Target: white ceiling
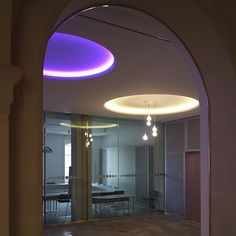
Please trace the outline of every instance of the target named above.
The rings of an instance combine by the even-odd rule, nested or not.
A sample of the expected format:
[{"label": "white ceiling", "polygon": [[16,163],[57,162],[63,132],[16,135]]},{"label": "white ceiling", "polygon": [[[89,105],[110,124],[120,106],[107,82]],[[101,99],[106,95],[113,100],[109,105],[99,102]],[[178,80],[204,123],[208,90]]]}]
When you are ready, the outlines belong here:
[{"label": "white ceiling", "polygon": [[[116,62],[114,69],[108,73],[100,77],[94,79],[77,81],[68,81],[44,80],[44,110],[48,111],[67,112],[108,117],[143,119],[143,117],[113,113],[105,109],[103,105],[106,101],[116,97],[140,94],[153,94],[157,93],[166,94],[172,94],[188,96],[198,99],[196,88],[194,83],[195,67],[186,50],[174,34],[166,27],[158,21],[143,13],[125,8],[117,7],[111,7],[107,8],[95,8],[82,14],[149,34],[162,37],[171,41],[169,42],[163,41],[103,23],[82,17],[79,15],[75,16],[64,23],[57,31],[81,36],[101,44],[110,50],[114,55]],[[200,109],[178,114],[158,116],[157,120],[163,121],[198,115]]]}]

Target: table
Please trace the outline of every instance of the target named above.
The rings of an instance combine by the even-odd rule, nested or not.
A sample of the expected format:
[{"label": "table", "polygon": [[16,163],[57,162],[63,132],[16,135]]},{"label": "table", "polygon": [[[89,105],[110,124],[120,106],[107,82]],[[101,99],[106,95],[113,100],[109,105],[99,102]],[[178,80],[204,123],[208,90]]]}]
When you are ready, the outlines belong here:
[{"label": "table", "polygon": [[132,213],[134,214],[134,198],[135,196],[131,194],[115,194],[113,195],[97,196],[93,196],[92,199],[92,203],[95,204],[95,212],[97,212],[97,204],[99,204],[99,210],[100,216],[101,218],[102,211],[101,204],[105,203],[122,202],[122,210],[124,210],[124,202],[126,202],[127,200],[128,206],[128,214],[129,212],[129,203],[131,198],[133,201],[133,209]]},{"label": "table", "polygon": [[48,193],[63,192],[68,191],[69,186],[68,183],[57,183],[53,184],[47,184],[43,187],[45,187],[45,192]]},{"label": "table", "polygon": [[96,191],[92,191],[92,195],[93,197],[98,196],[113,195],[124,194],[124,190],[108,190],[106,191],[102,190],[104,191],[98,190],[94,190]]}]

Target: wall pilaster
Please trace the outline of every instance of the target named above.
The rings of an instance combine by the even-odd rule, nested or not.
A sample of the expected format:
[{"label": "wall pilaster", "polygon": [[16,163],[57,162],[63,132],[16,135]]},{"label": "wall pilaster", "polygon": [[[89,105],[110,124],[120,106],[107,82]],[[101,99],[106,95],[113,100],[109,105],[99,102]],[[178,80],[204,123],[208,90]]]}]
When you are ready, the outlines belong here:
[{"label": "wall pilaster", "polygon": [[13,94],[14,86],[20,78],[20,73],[19,69],[14,67],[8,66],[0,66],[0,148],[1,152],[0,163],[0,193],[1,191],[0,198],[0,235],[8,236],[9,234],[9,192],[9,147],[9,117],[11,105],[13,101]]}]

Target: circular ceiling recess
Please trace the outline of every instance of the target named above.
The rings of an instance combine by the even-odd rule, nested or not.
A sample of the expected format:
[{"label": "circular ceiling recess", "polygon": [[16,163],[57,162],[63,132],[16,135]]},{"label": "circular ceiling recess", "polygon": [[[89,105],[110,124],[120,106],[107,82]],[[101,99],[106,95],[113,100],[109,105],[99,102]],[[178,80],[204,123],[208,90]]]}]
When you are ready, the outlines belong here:
[{"label": "circular ceiling recess", "polygon": [[113,128],[118,126],[117,124],[107,123],[102,123],[89,125],[75,124],[62,123],[64,122],[60,123],[61,126],[73,128],[84,129],[98,129]]},{"label": "circular ceiling recess", "polygon": [[105,108],[113,112],[125,114],[142,115],[148,115],[146,114],[155,115],[161,115],[178,113],[188,111],[197,108],[199,104],[198,100],[189,97],[177,95],[163,94],[144,94],[142,95],[134,95],[116,98],[108,101],[104,104]]},{"label": "circular ceiling recess", "polygon": [[43,72],[44,78],[50,79],[61,80],[80,80],[92,78],[99,76],[110,69],[114,63],[114,57],[110,51],[103,46],[90,40],[77,36],[73,35],[55,32],[51,37],[48,42],[45,56],[44,67]]}]

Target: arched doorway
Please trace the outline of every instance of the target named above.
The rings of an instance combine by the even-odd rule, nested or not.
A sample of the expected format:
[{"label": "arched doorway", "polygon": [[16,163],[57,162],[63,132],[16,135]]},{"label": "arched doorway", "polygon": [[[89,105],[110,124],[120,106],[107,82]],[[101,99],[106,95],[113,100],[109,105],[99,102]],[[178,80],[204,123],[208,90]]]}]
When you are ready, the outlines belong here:
[{"label": "arched doorway", "polygon": [[[234,235],[235,229],[232,221],[234,213],[234,193],[228,182],[234,174],[231,165],[235,151],[235,146],[232,140],[235,114],[232,110],[233,105],[235,75],[229,57],[216,29],[212,25],[207,14],[202,8],[189,1],[179,3],[167,2],[151,2],[147,5],[142,1],[127,3],[127,1],[113,1],[117,3],[138,8],[160,19],[176,32],[190,50],[202,73],[207,90],[210,106],[210,134],[211,154],[215,157],[211,161],[211,229],[212,235],[223,235],[226,227],[229,234]],[[40,234],[41,230],[41,186],[41,138],[41,113],[42,109],[41,102],[42,97],[41,88],[41,81],[43,58],[47,41],[57,18],[67,2],[63,1],[53,5],[41,2],[36,5],[28,5],[19,11],[20,18],[16,25],[17,29],[13,40],[14,50],[12,54],[12,63],[22,68],[23,76],[20,88],[21,103],[16,103],[14,109],[15,113],[13,122],[14,128],[14,138],[15,155],[13,179],[17,182],[17,186],[11,186],[15,193],[12,206],[16,206],[11,212],[15,223],[14,227],[15,235],[25,235]],[[76,12],[86,8],[90,5],[102,4],[102,1],[80,2],[78,6],[74,1]],[[204,229],[201,235],[208,235],[209,221],[203,221]],[[25,182],[30,174],[33,185],[26,186]],[[31,202],[32,207],[28,207],[29,202],[27,197],[30,193],[32,197]],[[22,163],[26,163],[30,172],[26,172]],[[207,181],[205,190],[207,199],[209,186]],[[22,42],[30,39],[32,40],[30,45]],[[228,138],[222,139],[218,134],[220,133]],[[44,18],[40,17],[40,11],[44,13]],[[232,152],[225,152],[225,147]],[[199,20],[193,21],[188,21],[193,18]],[[206,146],[205,153],[209,154]],[[219,93],[225,96],[218,97]],[[207,116],[204,122],[207,125]],[[201,144],[207,146],[208,142]],[[26,22],[29,17],[31,22]],[[203,41],[201,34],[205,36]],[[224,114],[221,113],[224,106]],[[28,115],[31,119],[25,119]],[[208,164],[204,167],[208,170]],[[209,53],[205,53],[207,48]]]},{"label": "arched doorway", "polygon": [[[208,190],[209,192],[209,182],[208,175],[209,177],[208,166],[208,109],[207,98],[204,86],[202,81],[202,77],[192,57],[186,47],[177,36],[173,34],[172,36],[168,35],[168,36],[173,38],[169,41],[175,41],[175,46],[183,61],[188,67],[190,71],[189,76],[195,81],[195,85],[201,105],[201,113],[200,111],[201,119],[201,188],[201,192],[204,193],[201,197],[202,207],[201,206],[202,212],[202,222],[208,222],[209,212],[209,208],[207,206],[209,203],[208,198],[209,200]],[[202,231],[206,232],[209,230],[202,227]],[[53,97],[49,98],[48,98],[53,104]],[[60,26],[58,23],[56,28],[60,30]],[[83,13],[87,11],[88,10],[83,10]],[[105,8],[109,8],[106,4]],[[68,16],[67,14],[66,18],[71,18]],[[67,23],[71,20],[67,20],[66,23]],[[62,109],[67,110],[65,107]],[[120,9],[121,7],[116,6]],[[93,8],[93,10],[97,7]],[[86,16],[81,15],[84,17]],[[58,90],[62,91],[61,89]],[[177,91],[174,92],[177,93]],[[62,25],[63,27],[63,22]],[[63,33],[63,28],[62,31]],[[169,92],[164,92],[167,93]]]}]

